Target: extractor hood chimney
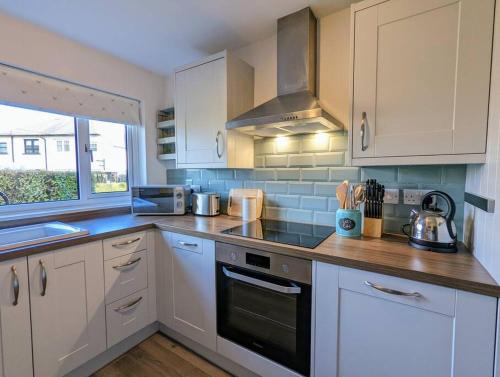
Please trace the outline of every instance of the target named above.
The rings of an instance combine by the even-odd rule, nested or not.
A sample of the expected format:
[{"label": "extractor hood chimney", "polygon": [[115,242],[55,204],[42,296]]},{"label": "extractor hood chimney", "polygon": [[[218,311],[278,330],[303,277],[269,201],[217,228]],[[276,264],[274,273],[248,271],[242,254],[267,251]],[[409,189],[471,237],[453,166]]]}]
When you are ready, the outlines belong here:
[{"label": "extractor hood chimney", "polygon": [[339,130],[344,128],[343,124],[322,108],[316,96],[317,21],[309,6],[297,12],[278,19],[277,50],[278,78],[278,97],[271,100],[227,122],[226,129],[232,129],[252,135],[263,137],[310,133]]}]

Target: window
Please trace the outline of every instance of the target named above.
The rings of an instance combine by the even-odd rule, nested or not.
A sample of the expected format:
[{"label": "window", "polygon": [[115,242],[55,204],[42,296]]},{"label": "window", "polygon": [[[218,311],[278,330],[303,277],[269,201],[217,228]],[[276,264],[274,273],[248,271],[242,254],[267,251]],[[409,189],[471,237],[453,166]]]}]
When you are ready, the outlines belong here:
[{"label": "window", "polygon": [[0,140],[7,140],[0,142],[0,154],[6,154],[8,145],[12,142],[11,157],[0,159],[0,189],[8,198],[8,206],[0,198],[0,213],[21,204],[27,209],[42,207],[64,207],[67,201],[76,201],[85,206],[109,204],[109,197],[121,196],[128,201],[130,172],[128,166],[130,150],[126,147],[131,128],[122,124],[87,120],[40,111],[9,106],[0,104]]},{"label": "window", "polygon": [[70,150],[70,144],[69,140],[57,140],[57,152],[69,152]]},{"label": "window", "polygon": [[39,140],[37,139],[24,139],[24,153],[28,155],[38,155],[40,154],[39,145]]},{"label": "window", "polygon": [[[124,192],[128,191],[127,164],[127,142],[126,127],[121,124],[97,121],[89,121],[90,150],[92,151],[93,157],[91,161],[91,185],[92,193],[115,192]],[[98,152],[94,147],[98,142],[101,147]]]}]

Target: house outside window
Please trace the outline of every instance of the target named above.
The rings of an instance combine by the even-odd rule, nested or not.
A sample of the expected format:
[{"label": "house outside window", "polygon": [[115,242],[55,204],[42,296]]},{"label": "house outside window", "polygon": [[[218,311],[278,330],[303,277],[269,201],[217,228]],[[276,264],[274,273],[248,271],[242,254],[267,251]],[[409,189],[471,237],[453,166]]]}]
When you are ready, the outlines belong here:
[{"label": "house outside window", "polygon": [[4,155],[8,154],[7,143],[5,142],[0,142],[0,155]]},{"label": "house outside window", "polygon": [[36,155],[40,154],[39,141],[38,139],[24,139],[24,153],[28,155]]},{"label": "house outside window", "polygon": [[69,140],[57,140],[57,152],[69,152],[70,150],[70,144]]}]

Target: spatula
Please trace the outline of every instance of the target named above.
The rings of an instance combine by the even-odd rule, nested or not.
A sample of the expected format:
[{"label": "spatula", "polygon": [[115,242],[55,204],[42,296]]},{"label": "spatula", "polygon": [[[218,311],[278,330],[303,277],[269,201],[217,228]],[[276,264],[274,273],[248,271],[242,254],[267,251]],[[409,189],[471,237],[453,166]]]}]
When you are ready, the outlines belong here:
[{"label": "spatula", "polygon": [[336,191],[336,195],[337,199],[339,202],[339,207],[342,209],[346,209],[346,204],[348,192],[348,185],[349,185],[348,181],[343,182],[337,186]]}]

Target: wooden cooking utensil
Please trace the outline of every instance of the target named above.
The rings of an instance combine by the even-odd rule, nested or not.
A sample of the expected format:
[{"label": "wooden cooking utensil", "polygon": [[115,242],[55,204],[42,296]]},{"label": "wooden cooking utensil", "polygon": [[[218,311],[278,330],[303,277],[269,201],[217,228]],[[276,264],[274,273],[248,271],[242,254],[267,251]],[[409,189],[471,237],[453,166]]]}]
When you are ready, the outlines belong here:
[{"label": "wooden cooking utensil", "polygon": [[337,199],[339,202],[339,207],[342,209],[346,209],[346,204],[348,193],[348,181],[343,182],[337,186],[336,191],[336,195]]}]

